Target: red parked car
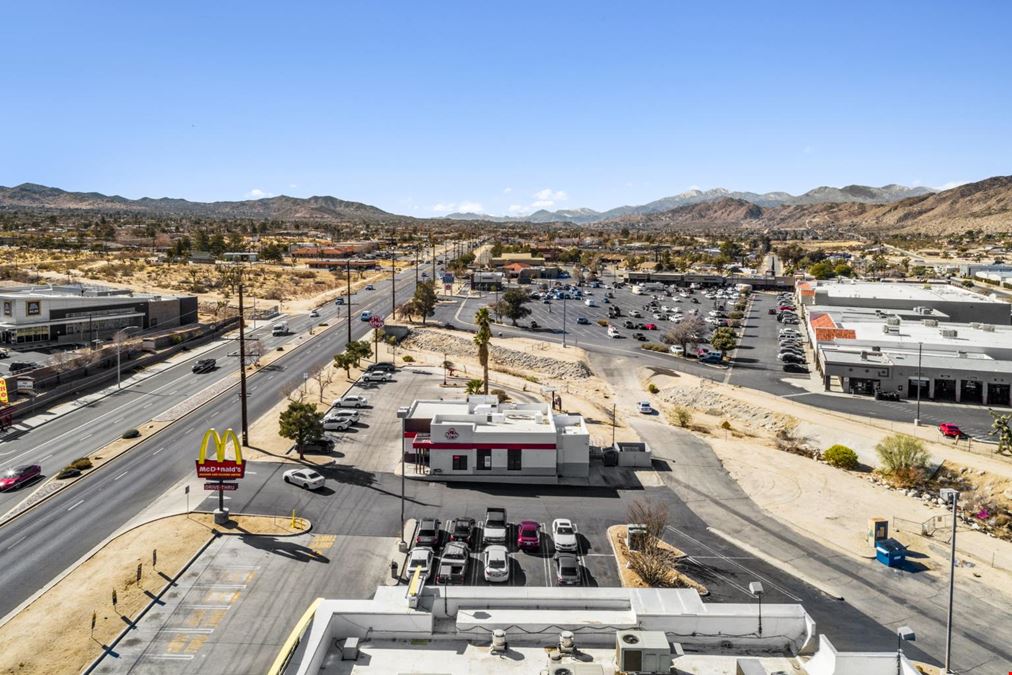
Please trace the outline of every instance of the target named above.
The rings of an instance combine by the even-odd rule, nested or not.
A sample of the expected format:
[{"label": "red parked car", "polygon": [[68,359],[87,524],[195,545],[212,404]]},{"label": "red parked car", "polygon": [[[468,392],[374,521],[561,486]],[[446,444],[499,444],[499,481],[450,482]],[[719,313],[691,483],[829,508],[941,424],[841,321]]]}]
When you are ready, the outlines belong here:
[{"label": "red parked car", "polygon": [[517,539],[517,545],[518,549],[528,551],[536,551],[540,550],[540,525],[536,521],[524,520],[518,524]]},{"label": "red parked car", "polygon": [[647,330],[657,330],[657,325],[653,323],[648,323],[643,326]]},{"label": "red parked car", "polygon": [[15,489],[32,481],[41,476],[41,466],[37,465],[25,465],[6,470],[0,476],[0,491],[5,491]]},{"label": "red parked car", "polygon": [[957,425],[950,423],[941,423],[938,428],[941,434],[946,437],[955,438],[962,438],[963,433]]}]

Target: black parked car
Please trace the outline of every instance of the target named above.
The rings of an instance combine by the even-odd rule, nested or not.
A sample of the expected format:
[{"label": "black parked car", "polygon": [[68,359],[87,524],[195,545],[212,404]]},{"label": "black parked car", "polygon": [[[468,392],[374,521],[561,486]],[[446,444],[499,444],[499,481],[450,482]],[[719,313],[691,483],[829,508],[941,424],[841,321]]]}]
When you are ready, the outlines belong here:
[{"label": "black parked car", "polygon": [[875,390],[875,400],[892,401],[900,401],[900,396],[898,392],[884,392],[880,390]]},{"label": "black parked car", "polygon": [[11,362],[9,365],[9,370],[11,374],[15,374],[28,371],[33,370],[38,367],[36,364],[24,362]]},{"label": "black parked car", "polygon": [[809,372],[808,368],[804,364],[798,363],[783,363],[783,371],[789,373],[795,373],[808,374]]},{"label": "black parked car", "polygon": [[380,362],[378,363],[370,364],[367,369],[367,372],[384,372],[395,373],[396,368],[394,364],[390,362]]},{"label": "black parked car", "polygon": [[475,528],[475,519],[467,517],[454,518],[449,536],[449,541],[465,543],[468,547],[472,546]]},{"label": "black parked car", "polygon": [[642,333],[638,332],[633,335],[634,339],[638,340],[639,341],[646,341],[647,339],[645,335]]}]

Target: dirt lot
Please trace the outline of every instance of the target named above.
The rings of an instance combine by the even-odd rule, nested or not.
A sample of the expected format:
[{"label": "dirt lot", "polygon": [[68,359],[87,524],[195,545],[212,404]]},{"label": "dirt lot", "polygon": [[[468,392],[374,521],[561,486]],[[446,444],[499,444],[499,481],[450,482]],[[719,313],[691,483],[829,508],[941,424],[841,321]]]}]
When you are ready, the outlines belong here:
[{"label": "dirt lot", "polygon": [[[98,656],[101,652],[151,600],[149,593],[157,593],[212,536],[213,523],[211,514],[193,514],[163,518],[138,527],[117,537],[0,628],[1,672],[5,674],[62,674],[79,672]],[[290,534],[306,528],[291,530],[289,519],[255,516],[235,516],[235,526],[222,530],[260,534]],[[152,565],[152,552],[157,550],[157,566]],[[137,580],[137,565],[141,567],[141,578]],[[113,591],[118,601],[113,605]]]}]

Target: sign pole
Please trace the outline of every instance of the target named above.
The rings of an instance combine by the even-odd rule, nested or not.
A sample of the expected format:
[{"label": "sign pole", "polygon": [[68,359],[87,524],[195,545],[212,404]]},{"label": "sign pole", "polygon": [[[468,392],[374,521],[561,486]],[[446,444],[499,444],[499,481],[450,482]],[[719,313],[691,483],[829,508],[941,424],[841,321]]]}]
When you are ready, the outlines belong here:
[{"label": "sign pole", "polygon": [[346,293],[347,315],[347,345],[350,345],[352,341],[352,327],[351,323],[352,319],[351,300],[351,261],[349,257],[346,262]]},{"label": "sign pole", "polygon": [[220,480],[218,481],[219,507],[219,511],[224,512],[224,481]]},{"label": "sign pole", "polygon": [[243,295],[243,285],[241,279],[238,285],[239,317],[239,327],[240,331],[239,348],[240,353],[239,357],[240,363],[240,386],[242,437],[242,444],[247,447],[249,443],[248,436],[247,400],[247,387],[245,365],[244,312]]}]

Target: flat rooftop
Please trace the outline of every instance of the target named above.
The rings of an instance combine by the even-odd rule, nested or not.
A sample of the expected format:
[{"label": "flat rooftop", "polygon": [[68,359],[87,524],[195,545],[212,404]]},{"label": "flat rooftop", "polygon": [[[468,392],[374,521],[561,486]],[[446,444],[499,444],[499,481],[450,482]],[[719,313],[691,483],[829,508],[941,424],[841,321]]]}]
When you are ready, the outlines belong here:
[{"label": "flat rooftop", "polygon": [[544,412],[531,410],[512,410],[507,408],[498,412],[490,414],[437,414],[432,420],[432,424],[451,424],[456,422],[475,425],[475,433],[489,432],[520,433],[555,433],[556,429],[553,414]]},{"label": "flat rooftop", "polygon": [[[577,658],[566,657],[557,662],[550,661],[545,648],[552,643],[546,638],[543,645],[510,645],[506,655],[491,654],[487,642],[473,643],[462,640],[371,640],[361,644],[357,661],[341,661],[340,649],[331,649],[324,662],[324,671],[341,675],[363,674],[402,675],[412,674],[538,675],[552,666],[569,666],[574,675],[589,674],[612,675],[616,673],[614,648],[581,648]],[[738,658],[757,658],[768,673],[782,672],[803,675],[808,672],[798,659],[777,656],[751,657],[687,654],[674,660],[680,672],[688,672],[700,675],[735,675]]]},{"label": "flat rooftop", "polygon": [[[986,330],[972,324],[948,323],[940,323],[936,326],[928,326],[920,322],[903,321],[897,326],[889,327],[898,329],[898,332],[884,333],[886,321],[876,321],[844,323],[839,327],[855,331],[855,340],[871,342],[885,346],[906,347],[916,352],[918,344],[950,348],[954,351],[984,351],[988,349],[1012,349],[1012,326],[992,326],[993,330]],[[956,336],[950,337],[949,331],[954,331]]]},{"label": "flat rooftop", "polygon": [[[919,358],[917,348],[903,350],[884,347],[877,353],[855,346],[845,346],[825,345],[820,348],[828,364],[860,367],[881,366],[903,366],[917,368]],[[958,352],[933,349],[925,349],[920,356],[921,366],[925,369],[947,369],[953,371],[986,371],[996,373],[1012,374],[1012,361],[999,360],[982,353],[964,353],[962,357]]]},{"label": "flat rooftop", "polygon": [[815,287],[816,295],[823,294],[835,298],[848,298],[906,300],[917,302],[945,302],[1004,303],[1000,300],[969,291],[960,287],[947,284],[927,284],[859,281],[819,282]]}]

